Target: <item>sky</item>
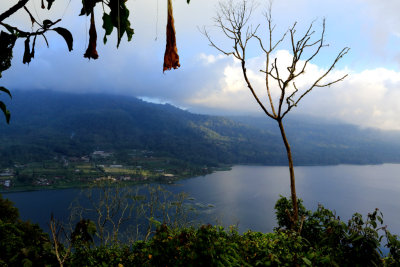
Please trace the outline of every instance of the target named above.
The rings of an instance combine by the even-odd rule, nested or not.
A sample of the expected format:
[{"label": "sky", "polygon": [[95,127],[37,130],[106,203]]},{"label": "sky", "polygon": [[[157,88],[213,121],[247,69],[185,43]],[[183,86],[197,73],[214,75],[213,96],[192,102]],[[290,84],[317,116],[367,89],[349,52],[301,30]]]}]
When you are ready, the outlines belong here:
[{"label": "sky", "polygon": [[[165,29],[167,18],[167,0],[128,0],[127,5],[131,12],[129,18],[135,33],[131,42],[127,42],[126,35],[117,50],[115,30],[105,46],[102,41],[103,33],[100,6],[95,9],[98,40],[99,60],[90,60],[83,58],[88,41],[89,17],[80,16],[81,0],[57,0],[50,11],[40,9],[40,0],[30,0],[26,6],[38,20],[63,18],[58,25],[69,29],[74,37],[74,49],[69,53],[63,39],[54,32],[48,34],[49,49],[42,39],[38,39],[35,57],[29,65],[22,64],[23,50],[23,39],[17,41],[11,68],[4,72],[0,84],[11,90],[46,89],[77,93],[97,92],[140,97],[148,101],[172,104],[196,113],[225,115],[264,115],[244,83],[239,62],[208,45],[208,39],[199,31],[205,26],[217,44],[229,50],[233,45],[214,25],[214,18],[218,9],[218,0],[194,0],[188,5],[185,0],[173,0],[177,44],[181,67],[176,70],[162,72],[165,43]],[[400,15],[400,1],[396,0],[274,0],[272,4],[272,16],[276,26],[273,37],[275,41],[297,21],[297,37],[314,21],[315,39],[322,30],[322,19],[326,19],[326,43],[330,45],[322,49],[319,54],[307,67],[306,74],[297,83],[300,90],[305,90],[332,62],[343,47],[350,47],[350,51],[338,64],[326,81],[348,74],[345,80],[329,87],[317,88],[307,95],[291,113],[314,116],[351,123],[364,127],[371,127],[389,130],[400,130]],[[250,79],[263,101],[267,101],[263,75],[259,70],[265,65],[265,56],[255,41],[250,44],[246,59]],[[259,33],[263,38],[267,36],[264,14],[270,1],[259,0],[250,22],[253,26],[260,24]],[[4,21],[27,31],[31,30],[30,19],[23,10]],[[278,59],[283,73],[292,56],[287,41],[271,55]],[[6,10],[17,0],[0,2],[0,13]],[[278,88],[271,87],[275,100],[279,93]]]}]

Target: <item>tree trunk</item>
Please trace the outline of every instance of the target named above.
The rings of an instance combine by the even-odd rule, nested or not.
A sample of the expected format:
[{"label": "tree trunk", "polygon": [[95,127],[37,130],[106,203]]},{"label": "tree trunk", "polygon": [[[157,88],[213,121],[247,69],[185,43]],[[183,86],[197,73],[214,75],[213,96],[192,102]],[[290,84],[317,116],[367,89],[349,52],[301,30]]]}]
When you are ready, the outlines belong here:
[{"label": "tree trunk", "polygon": [[295,181],[295,176],[294,171],[293,162],[290,145],[289,144],[285,133],[283,124],[281,119],[277,120],[279,125],[281,135],[286,149],[289,166],[290,178],[291,196],[293,208],[293,214],[291,214],[292,218],[290,218],[293,224],[293,227],[296,227],[298,219],[298,210],[297,199]]}]

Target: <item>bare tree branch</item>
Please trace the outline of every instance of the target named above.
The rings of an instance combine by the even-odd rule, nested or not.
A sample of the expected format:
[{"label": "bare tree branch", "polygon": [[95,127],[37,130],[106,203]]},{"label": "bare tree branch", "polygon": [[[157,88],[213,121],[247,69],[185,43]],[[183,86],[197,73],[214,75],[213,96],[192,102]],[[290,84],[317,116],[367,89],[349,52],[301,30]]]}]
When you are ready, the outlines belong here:
[{"label": "bare tree branch", "polygon": [[275,119],[275,115],[271,114],[266,108],[260,100],[258,96],[254,90],[247,76],[247,70],[245,66],[245,61],[242,61],[242,70],[246,83],[252,94],[255,99],[266,115],[274,119]]},{"label": "bare tree branch", "polygon": [[[338,61],[350,50],[347,47],[342,50],[328,69],[307,89],[296,99],[296,94],[301,91],[296,85],[296,79],[305,73],[306,69],[309,64],[320,52],[322,48],[328,46],[324,43],[325,31],[325,19],[323,19],[322,30],[319,38],[315,41],[314,20],[309,26],[303,35],[296,39],[296,22],[274,43],[273,38],[273,34],[275,27],[272,22],[272,9],[270,5],[265,15],[267,21],[268,29],[267,36],[269,39],[265,42],[257,33],[259,25],[254,29],[250,26],[246,26],[253,11],[254,6],[249,4],[247,0],[242,0],[235,6],[233,0],[227,0],[227,2],[220,2],[219,6],[220,8],[215,19],[216,25],[224,34],[229,39],[233,41],[232,50],[225,50],[217,46],[213,41],[206,29],[202,32],[207,38],[211,46],[227,56],[231,55],[240,60],[243,76],[247,86],[255,99],[265,114],[278,122],[281,135],[286,149],[290,174],[290,182],[293,210],[293,214],[288,217],[293,222],[293,227],[298,227],[298,211],[293,162],[290,145],[287,139],[282,121],[285,115],[303,99],[314,87],[324,87],[332,85],[345,79],[347,75],[333,81],[326,83],[320,83],[333,69]],[[265,76],[265,83],[267,99],[271,113],[259,98],[247,74],[246,61],[247,44],[254,38],[258,42],[259,46],[265,55],[265,70],[260,70]],[[284,40],[288,34],[291,45],[292,58],[290,64],[285,68],[288,72],[287,78],[282,76],[287,74],[280,71],[276,56],[273,61],[270,56]],[[271,94],[271,79],[276,82],[280,90],[279,100],[276,113],[274,103]],[[290,93],[288,93],[291,84],[295,90]],[[310,53],[306,59],[302,59],[306,53]],[[286,110],[282,109],[285,102],[287,106]],[[302,227],[302,223],[300,223],[300,231]]]},{"label": "bare tree branch", "polygon": [[29,0],[20,0],[20,1],[8,10],[1,14],[0,15],[0,22],[7,18],[25,6]]},{"label": "bare tree branch", "polygon": [[[35,32],[29,32],[23,31],[15,27],[2,22],[0,22],[0,25],[6,28],[7,29],[16,31],[19,35],[19,37],[25,37],[32,36],[43,35],[44,37],[44,32],[45,34],[48,30],[52,30],[50,28],[61,21],[61,18],[50,24],[45,28],[44,28],[38,23],[42,28],[38,30]],[[47,45],[48,47],[48,44]]]},{"label": "bare tree branch", "polygon": [[[300,102],[302,98],[312,91],[313,88],[318,87],[326,87],[334,84],[344,80],[348,75],[348,74],[345,75],[340,78],[330,82],[323,84],[319,84],[319,82],[329,74],[333,69],[339,60],[345,55],[349,52],[350,48],[346,47],[341,50],[337,56],[334,61],[328,69],[328,70],[324,72],[325,73],[318,78],[317,78],[313,84],[305,91],[303,93],[297,100],[290,104],[288,101],[288,106],[287,110],[283,113],[282,118],[294,107]],[[293,94],[287,98],[292,98],[294,94]],[[295,91],[296,92],[299,90]]]}]

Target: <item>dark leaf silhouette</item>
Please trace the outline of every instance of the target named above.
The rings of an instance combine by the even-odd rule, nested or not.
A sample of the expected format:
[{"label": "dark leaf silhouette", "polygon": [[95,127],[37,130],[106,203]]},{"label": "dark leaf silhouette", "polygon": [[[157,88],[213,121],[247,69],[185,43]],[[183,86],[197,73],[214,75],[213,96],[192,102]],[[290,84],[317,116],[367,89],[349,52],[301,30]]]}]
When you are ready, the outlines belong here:
[{"label": "dark leaf silhouette", "polygon": [[82,4],[83,6],[81,10],[80,16],[86,14],[87,16],[91,14],[96,4],[97,3],[102,1],[98,0],[82,0]]},{"label": "dark leaf silhouette", "polygon": [[71,235],[71,240],[74,242],[83,242],[84,244],[88,244],[93,243],[93,237],[96,231],[96,227],[94,223],[90,220],[87,220],[83,219],[77,223],[74,230]]},{"label": "dark leaf silhouette", "polygon": [[67,44],[69,51],[72,51],[73,49],[73,37],[71,33],[67,29],[60,27],[58,27],[53,29],[55,31],[64,38]]},{"label": "dark leaf silhouette", "polygon": [[174,24],[174,20],[171,0],[168,0],[168,18],[166,32],[167,37],[166,38],[166,48],[164,56],[164,58],[163,73],[165,70],[169,70],[172,68],[176,69],[180,67],[179,58],[176,45],[176,40]]},{"label": "dark leaf silhouette", "polygon": [[0,91],[1,91],[9,95],[10,97],[11,99],[12,97],[11,92],[6,88],[2,86],[0,86]]},{"label": "dark leaf silhouette", "polygon": [[1,73],[5,70],[7,70],[11,65],[11,61],[13,57],[13,50],[12,50],[15,44],[16,38],[16,36],[12,34],[8,34],[8,33],[2,31],[0,34],[0,78],[2,77]]},{"label": "dark leaf silhouette", "polygon": [[[7,110],[6,106],[1,100],[0,102],[0,108],[5,116],[7,124],[8,122],[9,124],[10,118],[10,114],[9,110]],[[11,92],[7,89],[4,87],[0,86],[0,91],[5,93],[9,95],[10,97],[11,99],[12,97]]]},{"label": "dark leaf silhouette", "polygon": [[91,23],[89,31],[89,44],[87,49],[84,55],[84,57],[89,59],[91,58],[96,59],[98,58],[98,54],[96,49],[97,43],[97,35],[95,26],[94,13],[95,12],[91,12]]},{"label": "dark leaf silhouette", "polygon": [[105,34],[103,39],[104,45],[107,41],[107,35],[110,35],[112,33],[113,29],[114,25],[113,27],[112,19],[110,15],[106,13],[104,13],[103,16],[103,29],[105,30]]},{"label": "dark leaf silhouette", "polygon": [[44,9],[45,9],[44,0],[41,0],[41,8]]},{"label": "dark leaf silhouette", "polygon": [[8,110],[7,109],[5,104],[1,101],[0,102],[0,108],[3,113],[4,113],[6,120],[7,123],[9,123],[10,119],[10,111]]}]

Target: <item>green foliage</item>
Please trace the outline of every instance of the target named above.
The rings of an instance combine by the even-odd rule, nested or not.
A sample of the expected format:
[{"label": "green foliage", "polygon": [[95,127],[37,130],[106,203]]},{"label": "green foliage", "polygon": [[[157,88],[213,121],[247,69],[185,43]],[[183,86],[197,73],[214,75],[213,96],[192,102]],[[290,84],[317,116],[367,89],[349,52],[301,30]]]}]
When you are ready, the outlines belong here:
[{"label": "green foliage", "polygon": [[13,206],[13,202],[7,199],[3,199],[1,195],[0,196],[0,220],[5,223],[13,223],[17,221],[19,217],[19,212],[17,208]]},{"label": "green foliage", "polygon": [[90,220],[82,219],[76,225],[74,230],[71,235],[71,241],[74,245],[76,247],[82,246],[89,247],[93,244],[94,241],[93,238],[97,230],[94,222]]},{"label": "green foliage", "polygon": [[[281,195],[275,205],[275,211],[277,222],[279,226],[279,228],[291,229],[292,223],[290,219],[289,214],[293,214],[293,208],[292,201],[282,196]],[[300,219],[303,217],[309,216],[312,213],[309,211],[304,207],[302,199],[297,199],[298,207],[298,214]],[[300,227],[301,221],[298,221],[298,225],[294,228],[296,229]]]},{"label": "green foliage", "polygon": [[[400,241],[396,235],[392,235],[386,228],[381,226],[383,222],[382,214],[377,210],[369,214],[364,219],[360,214],[356,214],[346,223],[342,222],[333,212],[320,206],[315,212],[307,211],[300,200],[299,206],[304,216],[301,231],[294,231],[287,229],[287,219],[283,218],[290,207],[290,201],[281,196],[276,205],[279,228],[272,233],[248,232],[240,234],[232,226],[228,231],[219,226],[204,225],[199,227],[170,227],[165,224],[160,224],[152,238],[147,241],[138,241],[130,243],[113,242],[106,245],[97,245],[92,241],[96,231],[94,223],[88,220],[83,220],[78,223],[71,237],[73,249],[64,265],[70,266],[259,266],[400,266]],[[47,237],[37,225],[20,221],[17,209],[7,200],[0,198],[0,265],[11,266],[36,266],[57,265],[52,245]],[[386,246],[390,250],[388,255],[382,255],[380,249],[383,245],[383,238],[386,238]],[[68,246],[59,244],[59,253],[64,254]]]},{"label": "green foliage", "polygon": [[98,246],[88,250],[77,249],[73,254],[69,260],[68,265],[75,266],[119,266],[120,263],[124,266],[141,266],[134,263],[139,261],[137,260],[134,253],[129,245],[113,245],[109,246]]},{"label": "green foliage", "polygon": [[110,15],[106,13],[104,13],[102,18],[103,20],[103,27],[105,31],[105,36],[104,34],[103,42],[106,43],[107,41],[107,36],[111,34],[113,30],[114,24],[113,26],[113,21]]},{"label": "green foliage", "polygon": [[5,103],[1,101],[0,102],[0,108],[4,115],[7,123],[9,123],[11,115],[9,110],[7,108]]},{"label": "green foliage", "polygon": [[[95,247],[82,254],[75,253],[70,260],[78,265],[98,266],[103,265],[107,266],[121,264],[125,266],[398,266],[400,262],[400,242],[396,236],[392,235],[385,229],[378,227],[378,223],[383,223],[381,215],[377,210],[368,215],[365,222],[360,214],[356,214],[349,220],[348,224],[342,222],[330,211],[320,206],[317,211],[313,213],[304,209],[302,205],[303,215],[307,215],[301,233],[289,230],[283,225],[272,233],[263,233],[249,231],[240,235],[235,228],[230,228],[228,231],[219,226],[204,225],[198,228],[171,228],[163,224],[159,226],[154,236],[148,242],[140,241],[133,243],[130,247],[126,245],[105,247]],[[378,230],[384,230],[390,252],[384,257],[380,251],[381,242],[383,236],[378,234]],[[277,209],[288,208],[286,203],[290,203],[287,199],[281,198],[276,205]],[[276,213],[283,216],[286,212],[281,210]],[[281,224],[288,221],[280,220]]]},{"label": "green foliage", "polygon": [[[308,244],[308,246],[315,248],[322,253],[328,256],[330,264],[336,266],[377,266],[382,265],[384,261],[389,265],[389,263],[400,263],[400,241],[383,226],[383,214],[377,209],[373,212],[368,214],[365,219],[361,214],[355,213],[350,220],[346,223],[342,221],[331,211],[319,205],[315,212],[307,211],[300,201],[299,209],[304,217],[299,223],[301,236]],[[286,210],[291,208],[289,200],[281,196],[275,207],[279,228],[279,230],[289,231],[288,218],[285,218]],[[389,255],[384,259],[380,249],[382,245],[382,241],[385,236],[387,243],[385,246],[390,249]]]},{"label": "green foliage", "polygon": [[[291,239],[288,235],[282,234],[276,236],[269,234],[265,234],[249,232],[244,235],[240,235],[234,228],[226,231],[221,227],[206,225],[196,228],[186,228],[179,230],[173,230],[165,225],[161,225],[152,239],[148,242],[139,241],[134,243],[131,248],[124,246],[118,249],[114,247],[107,249],[104,247],[95,248],[86,255],[75,255],[72,261],[76,264],[93,266],[102,264],[111,265],[115,265],[119,263],[125,266],[255,266],[261,263],[264,265],[270,263],[274,264],[285,263],[288,265],[292,262],[294,253],[289,252],[289,248],[283,251],[280,247],[282,243]],[[275,250],[279,255],[271,258],[271,255]],[[115,257],[103,257],[111,254],[115,255]]]},{"label": "green foliage", "polygon": [[93,10],[96,4],[102,2],[102,0],[82,0],[82,8],[80,14],[80,16],[85,15],[89,16]]},{"label": "green foliage", "polygon": [[[129,149],[150,150],[160,155],[179,159],[186,163],[211,166],[222,164],[253,163],[257,164],[284,165],[287,161],[279,134],[274,125],[263,120],[254,120],[253,124],[250,119],[238,121],[227,118],[194,114],[181,110],[170,105],[159,105],[144,102],[134,98],[106,95],[78,95],[47,91],[15,91],[13,95],[13,116],[13,123],[0,132],[3,147],[0,151],[0,165],[7,167],[16,163],[24,164],[37,161],[38,162],[59,156],[73,157],[87,155],[98,149],[118,152]],[[293,119],[288,125],[287,133],[294,149],[295,164],[379,163],[384,162],[400,162],[400,135],[384,134],[347,125],[316,124],[311,122],[298,123]],[[71,138],[72,133],[76,134]]]},{"label": "green foliage", "polygon": [[110,0],[108,5],[110,9],[110,13],[108,14],[104,13],[103,18],[103,28],[105,29],[104,44],[107,40],[106,36],[111,34],[112,30],[112,27],[115,27],[117,30],[118,41],[117,46],[118,47],[125,32],[130,42],[135,31],[130,27],[130,23],[128,19],[129,15],[129,11],[126,6],[124,1],[114,0]]},{"label": "green foliage", "polygon": [[[14,92],[14,99],[18,100],[13,104],[14,116],[14,123],[0,133],[3,146],[0,152],[0,163],[8,164],[10,160],[21,164],[49,159],[57,155],[72,157],[88,155],[98,148],[102,150],[121,151],[125,149],[151,150],[159,155],[179,159],[186,163],[194,163],[201,166],[216,166],[220,163],[256,163],[280,161],[284,163],[284,153],[277,142],[268,143],[264,140],[276,140],[268,134],[264,135],[259,131],[254,130],[225,118],[193,114],[168,105],[159,105],[147,103],[134,98],[111,96],[93,95],[89,97],[83,96],[45,91],[45,92],[29,92],[29,98],[26,92]],[[76,133],[72,139],[71,133]]]},{"label": "green foliage", "polygon": [[33,224],[29,222],[24,222],[19,219],[18,211],[9,200],[3,199],[0,194],[0,266],[37,266],[54,265],[58,264],[52,250],[52,245],[48,237],[37,224]]},{"label": "green foliage", "polygon": [[387,242],[386,247],[388,247],[390,250],[390,254],[385,259],[385,263],[389,266],[399,266],[400,264],[400,240],[398,236],[397,235],[393,235],[388,231],[386,231]]},{"label": "green foliage", "polygon": [[117,29],[117,37],[118,41],[116,46],[119,47],[122,37],[126,33],[129,41],[131,41],[134,31],[131,27],[129,16],[130,12],[125,3],[127,1],[112,0],[108,1],[96,0],[82,0],[82,4],[83,6],[80,15],[85,15],[89,16],[92,12],[97,3],[101,3],[104,9],[105,4],[109,9],[109,13],[104,11],[103,16],[103,26],[105,33],[103,40],[105,44],[107,41],[107,36],[111,34],[114,27]]}]

